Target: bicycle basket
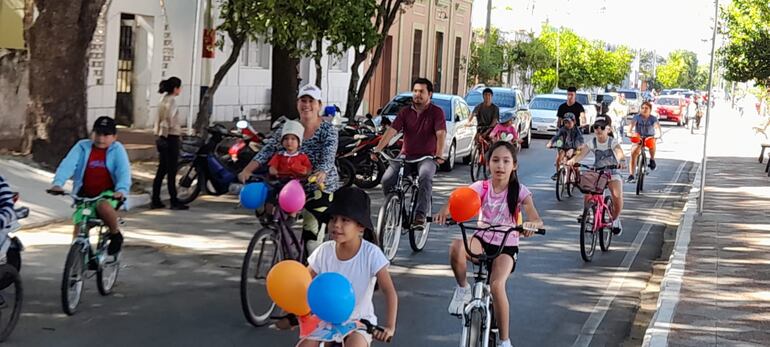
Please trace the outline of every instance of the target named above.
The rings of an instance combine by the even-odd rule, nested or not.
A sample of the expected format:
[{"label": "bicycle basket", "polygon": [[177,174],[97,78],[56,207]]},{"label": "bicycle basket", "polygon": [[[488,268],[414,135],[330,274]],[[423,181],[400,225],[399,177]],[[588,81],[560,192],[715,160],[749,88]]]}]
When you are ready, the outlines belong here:
[{"label": "bicycle basket", "polygon": [[578,184],[578,188],[582,193],[587,194],[601,194],[607,186],[609,179],[606,175],[596,171],[585,171],[581,173]]},{"label": "bicycle basket", "polygon": [[183,155],[187,154],[188,155],[193,155],[197,154],[198,150],[204,145],[204,141],[201,137],[195,136],[182,136],[181,147],[180,151]]}]

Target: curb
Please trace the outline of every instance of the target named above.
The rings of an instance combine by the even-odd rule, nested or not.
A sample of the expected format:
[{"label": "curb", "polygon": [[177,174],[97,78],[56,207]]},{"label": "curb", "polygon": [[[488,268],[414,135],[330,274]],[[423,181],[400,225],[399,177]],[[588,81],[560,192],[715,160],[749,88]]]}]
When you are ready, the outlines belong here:
[{"label": "curb", "polygon": [[702,167],[699,166],[688,196],[676,235],[675,244],[663,277],[655,313],[650,322],[644,336],[642,347],[663,347],[668,346],[668,339],[675,310],[679,302],[679,297],[684,275],[686,259],[694,220],[697,211],[698,197],[700,192],[701,174]]}]

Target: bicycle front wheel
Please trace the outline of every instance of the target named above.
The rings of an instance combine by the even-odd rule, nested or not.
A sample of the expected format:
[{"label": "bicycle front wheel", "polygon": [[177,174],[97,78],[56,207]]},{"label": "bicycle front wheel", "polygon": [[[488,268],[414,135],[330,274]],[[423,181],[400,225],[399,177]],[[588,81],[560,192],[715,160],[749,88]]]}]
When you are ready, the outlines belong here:
[{"label": "bicycle front wheel", "polygon": [[241,304],[244,315],[248,322],[257,327],[264,325],[270,320],[270,316],[276,307],[267,293],[266,278],[271,268],[283,259],[280,240],[272,229],[264,228],[256,233],[250,242],[242,264],[240,288]]},{"label": "bicycle front wheel", "polygon": [[612,204],[612,200],[611,196],[605,196],[604,200],[607,207],[602,212],[602,217],[604,222],[606,226],[599,231],[600,235],[599,234],[600,246],[601,250],[605,252],[609,250],[613,235],[611,223],[612,219],[611,214]]},{"label": "bicycle front wheel", "polygon": [[8,264],[0,265],[0,279],[8,285],[0,289],[0,342],[4,342],[10,335],[14,329],[17,323],[19,318],[23,300],[23,288],[20,276],[16,268]]},{"label": "bicycle front wheel", "polygon": [[76,313],[81,297],[84,284],[84,280],[86,269],[85,259],[87,258],[87,254],[83,251],[88,247],[81,242],[76,242],[71,245],[65,262],[65,266],[61,286],[61,298],[63,311],[68,315],[72,315]]},{"label": "bicycle front wheel", "polygon": [[565,186],[566,182],[566,180],[565,169],[562,167],[558,169],[557,178],[555,184],[555,192],[557,200],[558,201],[562,201],[563,198],[566,192]]},{"label": "bicycle front wheel", "polygon": [[476,181],[478,177],[477,175],[477,171],[479,164],[479,154],[478,149],[474,147],[472,151],[471,158],[469,165],[470,171],[471,181],[474,182]]},{"label": "bicycle front wheel", "polygon": [[[432,224],[426,221],[423,227],[414,227],[410,226],[409,233],[410,246],[414,252],[418,252],[422,251],[427,241],[431,225]],[[412,186],[411,191],[411,216],[415,216],[417,211],[416,211],[418,195],[418,186]],[[427,208],[427,214],[430,214],[431,208],[431,201],[429,198],[429,204]]]},{"label": "bicycle front wheel", "polygon": [[[637,161],[637,174],[636,191],[636,195],[640,195],[643,190],[643,186],[644,178],[646,171],[646,156],[640,154]],[[644,151],[644,147],[640,150]]]},{"label": "bicycle front wheel", "polygon": [[594,221],[596,208],[593,204],[591,204],[584,208],[581,224],[580,233],[580,246],[581,256],[585,262],[589,262],[591,261],[595,251],[596,241],[596,233],[594,233],[595,219]]},{"label": "bicycle front wheel", "polygon": [[479,309],[475,309],[470,313],[466,328],[467,330],[467,337],[464,342],[466,347],[480,347],[484,346],[483,340],[484,326],[484,318],[482,313]]},{"label": "bicycle front wheel", "polygon": [[377,230],[380,246],[386,258],[390,261],[394,259],[398,249],[400,239],[402,219],[401,212],[401,197],[396,193],[391,193],[386,196],[385,202],[380,209],[378,215]]}]

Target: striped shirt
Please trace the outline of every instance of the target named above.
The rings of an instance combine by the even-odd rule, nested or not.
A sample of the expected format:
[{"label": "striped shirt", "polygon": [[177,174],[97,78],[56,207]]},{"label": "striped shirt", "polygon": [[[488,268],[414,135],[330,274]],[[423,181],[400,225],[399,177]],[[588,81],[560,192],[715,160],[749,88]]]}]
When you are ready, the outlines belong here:
[{"label": "striped shirt", "polygon": [[1,230],[11,225],[16,219],[16,214],[14,208],[13,193],[10,189],[9,185],[7,184],[2,176],[0,176],[0,230]]}]

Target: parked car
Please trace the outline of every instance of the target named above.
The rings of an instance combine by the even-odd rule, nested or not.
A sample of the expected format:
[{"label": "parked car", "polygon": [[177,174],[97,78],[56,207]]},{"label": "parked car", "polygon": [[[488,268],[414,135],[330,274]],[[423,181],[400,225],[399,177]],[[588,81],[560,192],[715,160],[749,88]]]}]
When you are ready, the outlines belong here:
[{"label": "parked car", "polygon": [[641,94],[638,90],[630,89],[621,89],[617,92],[623,95],[626,101],[626,106],[628,106],[628,114],[635,114],[640,112],[641,105],[643,100]]},{"label": "parked car", "polygon": [[[514,114],[513,125],[518,130],[520,138],[523,139],[522,148],[529,148],[531,137],[531,115],[528,109],[528,105],[524,100],[523,94],[521,90],[514,88],[494,87],[490,87],[493,92],[493,103],[499,107],[501,116],[505,114]],[[479,104],[483,101],[483,90],[487,87],[480,85],[468,92],[464,98],[471,111]]]},{"label": "parked car", "polygon": [[657,115],[659,120],[676,122],[678,125],[683,126],[686,122],[686,117],[687,103],[682,95],[668,95],[659,97],[654,105],[653,114]]},{"label": "parked car", "polygon": [[566,95],[558,94],[545,94],[536,96],[533,98],[529,105],[529,110],[532,116],[532,133],[535,135],[541,135],[550,136],[555,135],[558,128],[557,123],[557,112],[560,105],[566,102]]},{"label": "parked car", "polygon": [[[458,96],[446,94],[433,93],[432,103],[440,107],[444,111],[445,115],[447,131],[446,144],[443,155],[449,159],[440,168],[445,171],[451,171],[454,167],[457,156],[460,156],[465,163],[469,162],[476,130],[474,126],[466,127],[471,111],[464,99]],[[378,112],[378,116],[373,121],[378,127],[383,117],[385,116],[393,122],[401,109],[411,105],[412,101],[412,92],[397,94],[385,107]]]},{"label": "parked car", "polygon": [[[581,127],[586,134],[590,132],[590,125],[593,124],[598,114],[597,109],[597,104],[594,100],[593,96],[589,92],[583,91],[577,91],[576,94],[576,101],[582,105],[583,105],[585,112],[585,121],[581,120]],[[567,94],[566,90],[555,90],[553,94],[560,95],[566,95]]]}]

